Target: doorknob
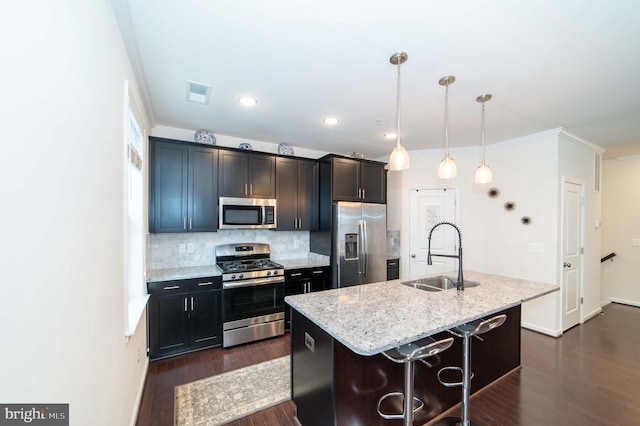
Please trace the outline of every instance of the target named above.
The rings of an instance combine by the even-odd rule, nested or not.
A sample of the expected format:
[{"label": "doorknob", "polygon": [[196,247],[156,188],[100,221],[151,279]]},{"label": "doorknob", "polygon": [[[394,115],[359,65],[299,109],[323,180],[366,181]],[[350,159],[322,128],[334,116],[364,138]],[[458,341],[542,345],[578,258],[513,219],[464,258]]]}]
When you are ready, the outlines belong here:
[{"label": "doorknob", "polygon": [[416,257],[416,254],[411,254],[411,257],[414,258]]},{"label": "doorknob", "polygon": [[571,263],[568,263],[566,262],[562,265],[565,267],[569,267],[569,268],[571,267]]}]

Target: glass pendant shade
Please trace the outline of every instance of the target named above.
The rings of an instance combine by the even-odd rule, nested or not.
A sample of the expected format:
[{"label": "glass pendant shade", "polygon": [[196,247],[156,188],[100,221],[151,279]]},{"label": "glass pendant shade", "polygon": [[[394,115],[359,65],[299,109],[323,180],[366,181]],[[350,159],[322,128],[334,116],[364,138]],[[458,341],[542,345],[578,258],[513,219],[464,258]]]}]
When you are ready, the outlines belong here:
[{"label": "glass pendant shade", "polygon": [[490,183],[492,180],[492,173],[490,167],[483,162],[482,163],[478,168],[475,174],[475,183],[479,184]]},{"label": "glass pendant shade", "polygon": [[438,171],[438,175],[440,179],[451,179],[457,177],[457,169],[455,163],[448,152],[445,157],[441,162]]},{"label": "glass pendant shade", "polygon": [[389,160],[389,169],[394,171],[398,171],[405,170],[409,168],[410,162],[409,156],[405,148],[399,143],[393,150]]}]

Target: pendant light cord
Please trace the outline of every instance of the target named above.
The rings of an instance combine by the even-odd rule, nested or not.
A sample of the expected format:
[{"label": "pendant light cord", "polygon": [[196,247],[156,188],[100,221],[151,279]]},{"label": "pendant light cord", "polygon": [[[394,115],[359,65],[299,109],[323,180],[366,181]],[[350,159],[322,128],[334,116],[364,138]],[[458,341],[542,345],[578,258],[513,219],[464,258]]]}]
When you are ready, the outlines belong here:
[{"label": "pendant light cord", "polygon": [[400,65],[401,67],[400,61],[398,61],[397,68],[397,114],[396,118],[397,124],[397,141],[396,146],[399,147],[401,146],[400,125]]},{"label": "pendant light cord", "polygon": [[481,161],[483,166],[485,163],[485,102],[483,99],[482,104],[482,108],[481,129],[481,134],[482,150],[482,154]]},{"label": "pendant light cord", "polygon": [[445,87],[446,88],[445,95],[445,109],[444,128],[445,150],[445,158],[449,156],[448,141],[448,91],[449,83],[447,80]]}]

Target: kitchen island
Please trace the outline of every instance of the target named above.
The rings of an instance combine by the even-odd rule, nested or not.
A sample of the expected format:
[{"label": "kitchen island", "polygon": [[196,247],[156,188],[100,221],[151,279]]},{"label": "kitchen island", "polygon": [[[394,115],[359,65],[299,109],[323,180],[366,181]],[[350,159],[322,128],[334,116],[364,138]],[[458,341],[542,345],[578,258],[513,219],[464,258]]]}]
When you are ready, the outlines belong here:
[{"label": "kitchen island", "polygon": [[[378,399],[387,392],[403,390],[403,367],[388,360],[380,352],[429,336],[436,338],[449,337],[448,330],[460,324],[499,313],[505,313],[508,319],[501,327],[483,335],[484,342],[473,338],[472,370],[476,373],[472,383],[473,393],[520,366],[520,305],[524,302],[558,290],[559,286],[469,271],[465,271],[465,279],[481,282],[479,286],[468,288],[460,295],[455,289],[429,292],[403,285],[396,280],[287,297],[286,302],[292,307],[291,354],[292,398],[296,404],[298,418],[302,425],[394,425],[402,422],[385,420],[378,416],[376,406]],[[437,381],[436,374],[441,367],[449,365],[460,366],[461,340],[457,339],[451,348],[430,361],[432,369],[418,362],[415,373],[415,395],[426,402],[425,409],[416,413],[415,424],[423,424],[460,402],[460,388],[445,388]],[[396,405],[387,407],[384,411],[402,411],[399,397]]]}]

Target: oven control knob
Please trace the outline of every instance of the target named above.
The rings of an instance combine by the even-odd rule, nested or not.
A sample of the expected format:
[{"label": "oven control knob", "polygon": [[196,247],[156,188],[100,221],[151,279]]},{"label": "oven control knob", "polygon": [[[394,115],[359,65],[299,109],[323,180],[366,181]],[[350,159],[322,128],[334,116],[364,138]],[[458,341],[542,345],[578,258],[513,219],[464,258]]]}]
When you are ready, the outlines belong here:
[{"label": "oven control knob", "polygon": [[271,274],[271,271],[267,271],[266,274],[268,276],[272,275]]},{"label": "oven control knob", "polygon": [[273,271],[274,276],[275,275],[279,274],[278,273],[277,269],[276,271]]},{"label": "oven control knob", "polygon": [[244,277],[243,274],[239,274],[238,278],[241,279]]},{"label": "oven control knob", "polygon": [[234,273],[231,277],[232,281],[233,280],[237,277],[236,276]]}]

